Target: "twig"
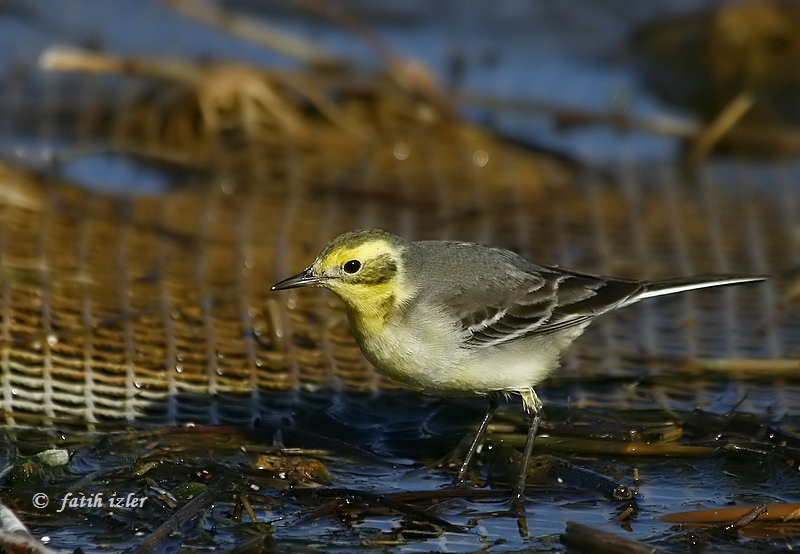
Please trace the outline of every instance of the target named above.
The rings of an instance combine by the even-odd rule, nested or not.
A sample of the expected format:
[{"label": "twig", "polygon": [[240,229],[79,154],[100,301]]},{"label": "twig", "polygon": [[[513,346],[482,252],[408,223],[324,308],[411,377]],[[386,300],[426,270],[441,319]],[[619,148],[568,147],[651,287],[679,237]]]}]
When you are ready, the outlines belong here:
[{"label": "twig", "polygon": [[159,544],[173,531],[179,528],[187,522],[197,517],[200,511],[204,509],[212,503],[211,494],[204,490],[181,508],[171,517],[154,531],[141,543],[131,551],[135,554],[141,554],[152,551]]},{"label": "twig", "polygon": [[386,495],[346,489],[314,489],[312,496],[333,497],[331,501],[319,506],[310,513],[301,517],[298,522],[309,521],[328,514],[355,501],[362,501],[369,505],[375,505],[390,509],[420,521],[436,525],[447,531],[460,533],[466,531],[463,527],[450,523],[419,508],[397,500]]},{"label": "twig", "polygon": [[[725,524],[739,520],[761,506],[758,506],[740,506],[734,507],[705,509],[667,514],[658,519],[663,522],[681,524],[704,524],[708,525],[719,524]],[[767,522],[784,522],[795,521],[800,510],[800,503],[785,503],[783,504],[771,504],[767,506],[765,511],[761,513],[760,521]]]},{"label": "twig", "polygon": [[299,4],[310,13],[314,14],[338,25],[349,32],[362,41],[383,61],[391,78],[406,92],[417,93],[436,106],[441,114],[449,118],[457,117],[453,106],[453,99],[446,96],[436,83],[429,70],[420,62],[403,56],[395,52],[378,34],[332,2],[322,2],[318,0],[300,0]]},{"label": "twig", "polygon": [[629,554],[656,554],[659,550],[645,544],[582,524],[568,520],[565,533],[561,535],[561,542],[571,551],[599,554],[615,554],[622,552]]},{"label": "twig", "polygon": [[599,473],[575,465],[566,460],[547,455],[542,455],[534,458],[532,466],[546,468],[549,475],[566,483],[575,485],[582,488],[595,490],[610,500],[622,501],[633,499],[633,493],[628,486]]},{"label": "twig", "polygon": [[594,112],[536,100],[517,98],[507,98],[469,94],[458,95],[458,100],[464,104],[480,108],[512,111],[524,113],[539,114],[553,117],[559,127],[564,128],[591,125],[610,125],[618,129],[643,131],[686,139],[696,136],[700,129],[697,123],[670,117],[665,117],[646,119],[641,119],[619,114],[604,112]]},{"label": "twig", "polygon": [[677,369],[681,371],[692,372],[706,371],[731,373],[742,376],[749,375],[761,377],[780,376],[786,374],[796,374],[800,369],[800,359],[702,359],[698,360],[689,360],[679,365]]},{"label": "twig", "polygon": [[741,119],[752,107],[755,102],[755,96],[746,90],[736,96],[694,140],[687,160],[689,167],[696,168],[707,158],[714,147]]},{"label": "twig", "polygon": [[765,503],[760,505],[756,506],[731,523],[724,526],[725,531],[734,531],[744,527],[752,522],[761,515],[768,512],[767,506]]},{"label": "twig", "polygon": [[50,47],[43,51],[39,58],[39,68],[48,71],[102,73],[141,74],[173,80],[179,80],[187,82],[198,82],[203,75],[203,71],[198,65],[182,61],[150,59],[122,58],[78,48],[57,45]]},{"label": "twig", "polygon": [[344,65],[343,60],[332,55],[325,49],[312,43],[308,40],[286,32],[263,21],[256,21],[222,9],[207,1],[199,1],[171,0],[169,3],[172,8],[181,14],[253,43],[261,45],[306,63],[318,66],[329,66]]}]

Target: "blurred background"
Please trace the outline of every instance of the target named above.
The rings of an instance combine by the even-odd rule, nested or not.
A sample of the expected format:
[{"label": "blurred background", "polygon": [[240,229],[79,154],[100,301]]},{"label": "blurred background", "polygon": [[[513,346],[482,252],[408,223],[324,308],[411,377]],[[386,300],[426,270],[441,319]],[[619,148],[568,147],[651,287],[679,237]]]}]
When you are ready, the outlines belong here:
[{"label": "blurred background", "polygon": [[[796,439],[800,365],[800,34],[800,6],[795,2],[599,1],[245,1],[5,1],[0,4],[0,327],[3,348],[0,405],[5,420],[1,498],[29,528],[31,545],[43,537],[57,550],[213,548],[294,551],[321,545],[330,549],[453,550],[580,549],[588,544],[568,519],[637,541],[635,547],[682,551],[691,543],[713,551],[787,548],[799,542],[788,517],[721,533],[695,513],[697,528],[662,523],[657,518],[691,508],[781,506],[789,513],[798,499]],[[536,450],[540,457],[526,525],[504,513],[503,496],[525,427],[515,399],[501,415],[475,469],[473,492],[448,491],[460,439],[481,419],[481,399],[440,400],[406,392],[374,372],[351,339],[341,304],[325,290],[270,294],[271,284],[304,268],[333,236],[357,227],[380,227],[412,239],[459,239],[504,246],[542,263],[637,279],[708,273],[770,274],[767,284],[696,293],[635,306],[597,322],[566,356],[563,370],[542,386],[546,425]],[[32,493],[100,492],[110,487],[148,496],[148,510],[60,514],[30,506]],[[67,453],[63,463],[48,464],[50,451]]]}]

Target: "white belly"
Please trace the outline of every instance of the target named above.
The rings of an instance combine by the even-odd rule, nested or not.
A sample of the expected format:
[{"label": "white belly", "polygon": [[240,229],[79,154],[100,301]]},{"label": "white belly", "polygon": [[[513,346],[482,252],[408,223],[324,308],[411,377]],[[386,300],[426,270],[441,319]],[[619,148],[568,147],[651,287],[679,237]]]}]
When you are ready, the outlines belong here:
[{"label": "white belly", "polygon": [[552,334],[517,339],[508,343],[482,348],[463,347],[462,337],[439,323],[428,323],[425,329],[410,329],[399,326],[391,333],[383,333],[378,337],[357,337],[366,356],[382,374],[408,387],[427,394],[440,395],[483,395],[493,392],[518,392],[531,389],[558,368],[561,353],[583,331],[585,325]]}]

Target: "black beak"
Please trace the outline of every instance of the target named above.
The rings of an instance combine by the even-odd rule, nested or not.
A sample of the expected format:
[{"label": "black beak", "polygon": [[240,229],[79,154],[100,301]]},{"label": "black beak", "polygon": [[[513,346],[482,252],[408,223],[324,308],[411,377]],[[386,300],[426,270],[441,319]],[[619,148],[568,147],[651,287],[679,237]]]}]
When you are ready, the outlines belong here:
[{"label": "black beak", "polygon": [[271,291],[290,289],[309,285],[318,284],[320,281],[319,277],[313,274],[311,268],[309,268],[296,275],[279,282],[271,287]]}]

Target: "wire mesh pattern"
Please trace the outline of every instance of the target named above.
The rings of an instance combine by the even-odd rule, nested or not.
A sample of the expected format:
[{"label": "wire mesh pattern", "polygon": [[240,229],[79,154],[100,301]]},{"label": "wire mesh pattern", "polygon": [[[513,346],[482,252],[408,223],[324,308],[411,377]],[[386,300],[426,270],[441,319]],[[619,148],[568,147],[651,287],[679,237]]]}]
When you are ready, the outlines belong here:
[{"label": "wire mesh pattern", "polygon": [[[479,135],[481,148],[506,168],[537,164],[565,182],[545,187],[535,179],[525,187],[525,172],[480,177],[482,189],[463,185],[471,158],[462,154],[463,166],[441,171],[433,194],[423,185],[431,177],[407,179],[401,160],[375,172],[375,184],[356,193],[341,190],[341,182],[306,177],[304,158],[296,159],[286,179],[219,178],[156,198],[115,199],[5,169],[1,238],[4,408],[10,420],[17,411],[95,419],[106,416],[133,418],[151,409],[154,401],[165,403],[159,413],[169,421],[179,419],[181,395],[240,396],[253,400],[251,418],[257,413],[258,390],[310,388],[370,390],[385,384],[364,361],[349,335],[339,303],[325,292],[297,292],[288,299],[268,293],[270,283],[305,266],[328,238],[349,227],[379,225],[411,237],[457,237],[513,247],[529,256],[619,275],[657,277],[676,272],[770,271],[790,254],[775,244],[760,244],[742,234],[739,218],[705,219],[696,199],[666,186],[662,190],[621,192],[609,181],[593,176],[583,192],[565,184],[572,170]],[[573,364],[582,372],[624,375],[624,354],[649,358],[789,356],[798,353],[797,330],[779,320],[773,286],[732,291],[639,308],[609,321],[579,345]],[[767,203],[745,197],[724,199],[727,213],[745,213],[745,224],[768,229],[763,235],[778,244],[790,244],[778,212]],[[710,183],[705,188],[719,207],[725,190]],[[445,136],[435,147],[455,158]],[[664,201],[671,202],[671,219],[661,216]],[[510,182],[521,183],[513,190],[502,190]],[[468,142],[461,152],[479,149]],[[220,421],[210,412],[199,418]]]},{"label": "wire mesh pattern", "polygon": [[[47,89],[34,99],[47,107],[48,120],[15,111],[21,126],[63,140],[78,150],[89,146],[185,173],[169,191],[154,195],[97,193],[67,181],[58,164],[39,172],[7,163],[0,168],[0,306],[2,337],[2,409],[9,424],[26,414],[95,421],[109,417],[167,422],[198,421],[212,423],[248,421],[258,417],[262,391],[375,391],[391,386],[364,361],[348,331],[340,303],[323,290],[270,294],[270,284],[307,266],[319,248],[339,233],[357,227],[380,227],[413,239],[466,239],[510,248],[536,260],[622,277],[649,278],[716,272],[771,273],[779,276],[764,285],[699,294],[638,306],[598,323],[567,357],[565,375],[587,379],[652,376],[695,359],[797,358],[800,354],[797,308],[783,299],[787,272],[799,263],[796,170],[777,168],[765,179],[710,166],[690,181],[669,163],[601,171],[506,141],[456,116],[423,89],[404,88],[383,74],[344,80],[313,72],[274,71],[237,64],[186,64],[178,72],[169,66],[125,66],[129,75],[54,75],[70,101],[57,100]],[[680,397],[702,394],[702,382],[659,384]],[[587,389],[582,400],[611,406],[630,402],[630,394],[595,396]],[[37,84],[17,79],[5,97],[7,111],[14,112],[12,99]],[[782,386],[781,405],[797,404],[799,388]]]}]

